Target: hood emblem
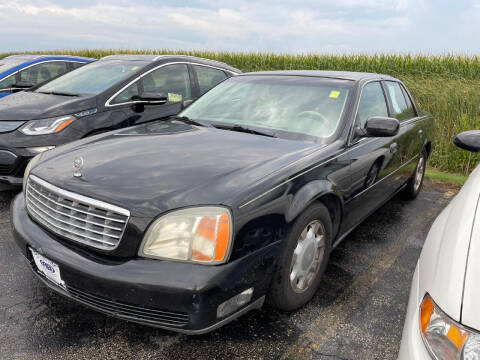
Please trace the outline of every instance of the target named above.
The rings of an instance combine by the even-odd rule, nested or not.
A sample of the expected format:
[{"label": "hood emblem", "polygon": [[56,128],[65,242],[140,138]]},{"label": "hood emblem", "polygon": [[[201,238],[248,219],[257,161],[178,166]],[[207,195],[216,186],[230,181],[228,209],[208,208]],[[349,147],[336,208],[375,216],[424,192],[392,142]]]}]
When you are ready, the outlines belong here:
[{"label": "hood emblem", "polygon": [[82,175],[81,170],[82,170],[84,165],[84,161],[82,157],[78,157],[74,159],[73,165],[74,171],[73,176],[76,177],[81,177]]}]

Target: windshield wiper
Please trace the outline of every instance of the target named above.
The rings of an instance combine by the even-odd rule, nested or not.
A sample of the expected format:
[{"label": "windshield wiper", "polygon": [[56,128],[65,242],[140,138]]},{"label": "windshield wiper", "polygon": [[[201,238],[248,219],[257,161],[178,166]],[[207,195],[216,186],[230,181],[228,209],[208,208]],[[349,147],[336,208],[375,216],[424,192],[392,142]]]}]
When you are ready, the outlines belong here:
[{"label": "windshield wiper", "polygon": [[38,91],[38,93],[54,95],[65,96],[77,97],[80,95],[78,94],[66,92],[62,92],[54,91],[46,92]]},{"label": "windshield wiper", "polygon": [[241,132],[264,136],[275,138],[277,137],[275,133],[270,131],[257,130],[252,128],[243,126],[238,124],[228,125],[224,125],[216,124],[218,125],[213,125],[217,128],[225,130]]},{"label": "windshield wiper", "polygon": [[174,116],[170,119],[177,120],[183,122],[187,124],[205,127],[212,127],[212,125],[208,123],[202,121],[196,120],[194,120],[185,116]]}]

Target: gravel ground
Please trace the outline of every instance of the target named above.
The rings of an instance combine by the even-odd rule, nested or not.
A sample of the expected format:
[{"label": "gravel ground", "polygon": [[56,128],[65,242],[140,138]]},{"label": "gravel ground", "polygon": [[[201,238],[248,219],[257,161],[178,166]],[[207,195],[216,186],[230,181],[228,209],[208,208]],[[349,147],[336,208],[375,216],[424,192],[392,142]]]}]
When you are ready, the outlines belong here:
[{"label": "gravel ground", "polygon": [[9,223],[9,204],[15,193],[11,191],[0,192],[0,296],[0,359],[93,359],[223,359],[227,358],[272,359],[395,359],[398,351],[407,304],[411,278],[426,235],[433,220],[448,203],[456,191],[428,181],[416,201],[407,202],[395,197],[372,215],[340,244],[334,251],[319,291],[309,304],[295,313],[282,313],[268,306],[253,312],[210,334],[192,337],[129,323],[91,311],[48,290],[31,272],[19,254],[13,241]]}]

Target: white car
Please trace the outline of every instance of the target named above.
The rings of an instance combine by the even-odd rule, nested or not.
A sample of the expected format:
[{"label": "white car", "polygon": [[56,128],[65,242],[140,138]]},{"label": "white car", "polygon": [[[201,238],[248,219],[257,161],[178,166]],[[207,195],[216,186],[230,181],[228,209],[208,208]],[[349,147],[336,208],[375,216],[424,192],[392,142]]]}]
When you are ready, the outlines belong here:
[{"label": "white car", "polygon": [[[480,359],[480,175],[480,164],[473,172],[461,190],[437,218],[430,229],[414,273],[406,318],[399,355],[400,360],[431,359],[462,359],[467,360]],[[480,131],[468,131],[458,135],[454,142],[457,146],[475,152],[480,152]]]}]

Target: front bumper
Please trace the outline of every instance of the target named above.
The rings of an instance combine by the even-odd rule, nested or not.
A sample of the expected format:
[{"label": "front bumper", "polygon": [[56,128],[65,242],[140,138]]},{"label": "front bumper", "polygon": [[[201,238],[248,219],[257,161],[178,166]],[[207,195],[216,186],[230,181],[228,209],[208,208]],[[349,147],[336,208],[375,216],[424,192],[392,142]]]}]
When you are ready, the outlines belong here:
[{"label": "front bumper", "polygon": [[[272,275],[280,250],[280,243],[278,242],[227,264],[216,266],[209,266],[139,258],[125,259],[109,259],[79,248],[68,245],[32,221],[25,210],[23,194],[19,194],[11,204],[11,219],[14,237],[17,244],[37,275],[51,288],[61,294],[94,309],[119,318],[143,324],[189,334],[199,334],[211,331],[225,324],[248,311],[262,306],[271,281]],[[61,275],[66,285],[64,289],[47,280],[37,271],[33,262],[29,246],[59,265]],[[252,300],[242,308],[223,318],[217,318],[217,309],[220,304],[247,289],[254,287]]]},{"label": "front bumper", "polygon": [[0,148],[0,182],[12,185],[18,186],[22,186],[23,177],[26,166],[30,160],[35,154],[30,153],[24,149],[20,149]]},{"label": "front bumper", "polygon": [[419,326],[419,314],[420,308],[419,297],[419,276],[418,263],[413,277],[409,300],[406,316],[398,359],[399,360],[425,360],[432,359],[424,344]]}]

